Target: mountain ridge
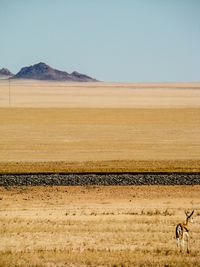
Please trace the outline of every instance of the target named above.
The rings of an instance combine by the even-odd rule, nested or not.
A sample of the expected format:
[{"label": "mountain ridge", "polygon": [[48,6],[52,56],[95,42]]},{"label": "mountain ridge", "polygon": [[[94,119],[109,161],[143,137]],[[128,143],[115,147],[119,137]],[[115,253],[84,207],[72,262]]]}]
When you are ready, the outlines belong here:
[{"label": "mountain ridge", "polygon": [[97,80],[87,75],[74,71],[71,74],[65,71],[61,71],[53,68],[46,64],[42,62],[38,63],[30,66],[21,68],[21,69],[17,74],[12,77],[12,79],[27,79],[44,80],[61,81],[90,82],[96,82]]}]

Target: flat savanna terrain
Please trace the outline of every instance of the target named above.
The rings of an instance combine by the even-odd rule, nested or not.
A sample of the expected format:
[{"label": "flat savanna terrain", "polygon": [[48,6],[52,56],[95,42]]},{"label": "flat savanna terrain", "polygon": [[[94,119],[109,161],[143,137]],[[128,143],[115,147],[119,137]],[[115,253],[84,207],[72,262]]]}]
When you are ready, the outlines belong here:
[{"label": "flat savanna terrain", "polygon": [[[200,186],[109,186],[105,187],[95,186],[75,187],[16,187],[0,188],[0,266],[130,266],[200,266]],[[190,253],[180,253],[176,247],[175,232],[176,224],[185,220],[184,210],[195,209],[194,222],[190,226]]]},{"label": "flat savanna terrain", "polygon": [[83,83],[65,83],[11,80],[10,85],[10,104],[9,100],[9,82],[1,79],[0,84],[0,172],[14,172],[71,171],[76,172],[83,171],[200,171],[200,83],[151,84]]},{"label": "flat savanna terrain", "polygon": [[[21,81],[11,81],[9,105],[9,90],[8,81],[0,81],[0,172],[14,172],[105,171],[200,171],[200,84],[107,84],[103,83],[79,84]],[[156,266],[200,266],[200,227],[200,186],[98,186],[66,187],[0,187],[0,266]],[[177,252],[175,236],[175,225],[185,219],[184,209],[195,210],[195,221],[190,230],[191,240],[191,254]]]}]

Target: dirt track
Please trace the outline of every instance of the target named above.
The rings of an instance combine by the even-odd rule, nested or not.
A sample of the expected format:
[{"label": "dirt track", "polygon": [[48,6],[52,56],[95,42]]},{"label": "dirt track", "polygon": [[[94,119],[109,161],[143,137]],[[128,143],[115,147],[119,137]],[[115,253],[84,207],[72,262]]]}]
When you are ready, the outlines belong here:
[{"label": "dirt track", "polygon": [[196,185],[200,184],[200,173],[137,173],[112,173],[108,174],[94,173],[89,174],[4,174],[0,175],[0,186],[7,186],[30,185],[75,185],[73,186],[82,185],[160,185],[179,185],[183,184],[188,185]]}]

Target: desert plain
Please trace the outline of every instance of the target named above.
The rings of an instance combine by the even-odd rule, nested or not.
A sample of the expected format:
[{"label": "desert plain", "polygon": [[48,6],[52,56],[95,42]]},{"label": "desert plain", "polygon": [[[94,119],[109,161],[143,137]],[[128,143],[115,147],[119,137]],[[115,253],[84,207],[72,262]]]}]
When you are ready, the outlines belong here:
[{"label": "desert plain", "polygon": [[0,172],[9,172],[74,171],[88,172],[93,171],[199,171],[200,165],[200,83],[148,84],[93,83],[74,83],[16,80],[11,79],[9,84],[8,80],[0,80]]},{"label": "desert plain", "polygon": [[[200,83],[147,84],[93,83],[64,83],[15,80],[0,80],[0,173],[45,172],[145,172],[158,171],[199,172],[200,168]],[[196,266],[200,266],[200,226],[200,186],[186,186],[96,186],[8,187],[0,187],[0,266]],[[176,247],[175,232],[176,224],[185,220],[184,210],[194,210],[194,222],[190,228],[190,253],[180,253]]]}]

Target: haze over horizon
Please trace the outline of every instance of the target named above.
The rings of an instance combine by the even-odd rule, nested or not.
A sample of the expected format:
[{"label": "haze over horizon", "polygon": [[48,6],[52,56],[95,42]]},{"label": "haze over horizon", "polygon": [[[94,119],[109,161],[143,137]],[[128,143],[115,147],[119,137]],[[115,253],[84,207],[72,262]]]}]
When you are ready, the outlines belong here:
[{"label": "haze over horizon", "polygon": [[9,69],[12,73],[17,73],[22,67],[32,65],[39,62],[44,62],[54,68],[68,72],[77,71],[86,74],[103,81],[130,82],[157,82],[200,81],[200,55],[199,51],[200,43],[200,1],[196,0],[171,0],[167,1],[161,0],[140,0],[122,0],[73,0],[61,1],[46,0],[24,1],[0,0],[0,49],[1,53],[0,68],[4,67]]}]

